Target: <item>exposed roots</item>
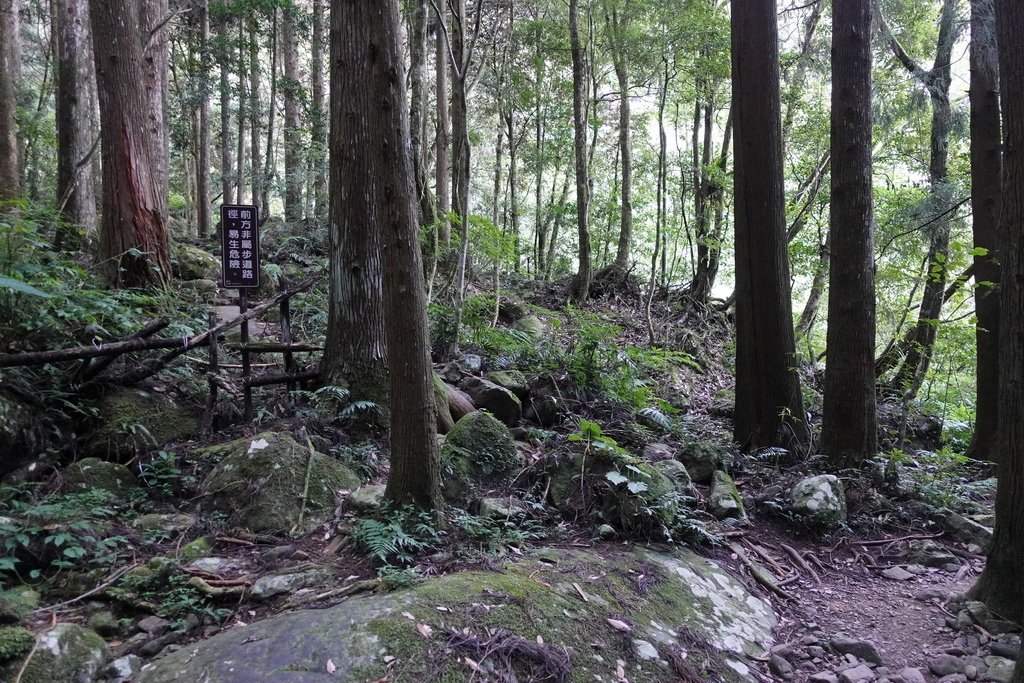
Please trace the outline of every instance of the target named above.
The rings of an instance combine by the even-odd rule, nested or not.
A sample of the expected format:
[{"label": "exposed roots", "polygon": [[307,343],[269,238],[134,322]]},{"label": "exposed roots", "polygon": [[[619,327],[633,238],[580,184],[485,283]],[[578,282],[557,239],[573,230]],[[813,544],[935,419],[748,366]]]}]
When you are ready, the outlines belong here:
[{"label": "exposed roots", "polygon": [[462,631],[452,631],[444,647],[445,652],[460,651],[468,655],[473,664],[467,662],[467,666],[490,670],[498,681],[510,683],[521,680],[538,682],[569,683],[571,676],[571,658],[563,648],[527,640],[502,629],[492,629],[486,638]]}]

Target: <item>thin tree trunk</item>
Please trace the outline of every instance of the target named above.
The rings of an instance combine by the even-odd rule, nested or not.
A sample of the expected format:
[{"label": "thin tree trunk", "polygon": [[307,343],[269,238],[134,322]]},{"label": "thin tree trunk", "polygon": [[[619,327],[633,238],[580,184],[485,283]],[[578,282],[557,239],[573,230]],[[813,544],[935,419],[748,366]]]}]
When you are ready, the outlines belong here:
[{"label": "thin tree trunk", "polygon": [[975,292],[977,365],[976,374],[976,417],[973,441],[966,455],[979,460],[996,461],[999,401],[997,388],[1000,374],[999,349],[1000,314],[998,297],[1000,236],[999,221],[1002,175],[998,58],[993,0],[972,0],[970,53],[971,71],[970,97],[971,109],[971,173],[974,246],[986,251],[974,257],[976,287]]},{"label": "thin tree trunk", "polygon": [[284,63],[284,96],[285,118],[284,124],[285,168],[285,199],[284,204],[285,220],[292,222],[301,220],[304,209],[303,196],[303,177],[304,173],[300,111],[300,92],[301,86],[298,62],[299,42],[296,11],[287,7],[284,11],[283,37]]},{"label": "thin tree trunk", "polygon": [[535,243],[534,266],[536,274],[550,273],[550,266],[545,260],[545,253],[547,236],[544,221],[542,198],[543,179],[545,160],[543,101],[541,90],[544,74],[544,62],[541,49],[539,16],[534,16],[535,25],[534,40],[535,44],[534,65],[534,81],[533,94],[534,98],[535,150]]},{"label": "thin tree trunk", "polygon": [[736,375],[735,440],[746,450],[780,445],[799,457],[807,450],[810,438],[797,372],[789,286],[790,280],[785,227],[776,1],[772,0],[732,0],[732,79],[735,135]]},{"label": "thin tree trunk", "polygon": [[586,83],[586,68],[579,30],[579,0],[569,0],[569,23],[573,79],[573,111],[577,201],[577,213],[579,240],[578,249],[579,266],[570,291],[570,299],[578,304],[587,301],[591,282],[590,239],[588,223],[589,187],[587,167],[587,132],[584,106]]},{"label": "thin tree trunk", "polygon": [[200,84],[199,127],[196,183],[197,234],[198,238],[204,238],[210,233],[211,225],[210,181],[210,161],[209,157],[210,139],[210,112],[208,79],[210,75],[210,32],[208,0],[201,0],[199,7],[200,39],[200,59],[202,67],[202,76]]},{"label": "thin tree trunk", "polygon": [[251,185],[251,204],[255,206],[257,215],[261,221],[265,216],[266,207],[261,207],[263,176],[263,171],[261,167],[262,157],[260,146],[262,109],[260,94],[260,72],[259,49],[257,39],[257,32],[258,20],[252,19],[248,38],[249,66],[248,110],[249,116]]},{"label": "thin tree trunk", "polygon": [[412,27],[409,38],[410,64],[409,78],[410,88],[410,130],[414,171],[421,225],[433,225],[436,219],[436,208],[427,188],[428,176],[423,162],[423,114],[427,105],[426,53],[427,45],[428,0],[415,0],[411,21]]},{"label": "thin tree trunk", "polygon": [[55,0],[55,40],[57,48],[57,88],[55,100],[57,137],[57,198],[65,201],[62,216],[67,224],[57,232],[56,248],[76,249],[82,247],[84,235],[95,231],[97,218],[92,168],[89,158],[93,151],[94,138],[93,91],[94,66],[91,55],[88,6],[80,0]]},{"label": "thin tree trunk", "polygon": [[310,152],[313,175],[312,187],[313,203],[313,214],[318,221],[322,221],[328,213],[326,148],[327,128],[327,118],[325,110],[324,74],[323,56],[325,48],[324,43],[324,5],[326,0],[313,0],[311,59],[311,137]]},{"label": "thin tree trunk", "polygon": [[612,55],[619,91],[619,153],[621,161],[621,186],[620,227],[616,257],[614,265],[624,271],[629,265],[633,226],[632,188],[633,180],[633,158],[630,131],[631,126],[630,89],[625,51],[629,4],[627,0],[621,18],[615,9],[606,17],[612,45]]},{"label": "thin tree trunk", "polygon": [[278,9],[274,8],[272,16],[270,78],[270,87],[268,105],[268,118],[264,164],[260,182],[260,201],[259,206],[263,207],[264,215],[269,215],[269,192],[276,174],[275,156],[276,114],[277,110],[278,62],[279,46],[278,33]]},{"label": "thin tree trunk", "polygon": [[229,22],[225,17],[220,28],[220,39],[222,43],[222,52],[219,59],[220,63],[221,155],[221,194],[223,203],[232,203],[233,198],[232,191],[233,186],[231,112],[230,64],[229,37]]},{"label": "thin tree trunk", "polygon": [[831,235],[829,231],[819,249],[819,258],[815,268],[807,300],[799,318],[795,330],[795,337],[798,342],[808,336],[816,320],[822,298],[824,294],[828,276],[831,245]]},{"label": "thin tree trunk", "polygon": [[19,0],[0,0],[0,201],[15,199],[21,195],[21,183],[19,169],[19,154],[17,129],[15,117],[17,105],[17,88],[16,75],[19,70],[17,62],[20,58],[17,49]]},{"label": "thin tree trunk", "polygon": [[875,303],[872,160],[872,83],[871,6],[859,0],[833,0],[831,156],[831,212],[829,233],[831,240],[827,344],[822,430],[822,449],[837,469],[856,467],[877,453],[877,434],[874,367],[875,339]]},{"label": "thin tree trunk", "polygon": [[139,73],[144,69],[144,42],[149,33],[141,28],[139,7],[131,0],[91,0],[90,15],[94,39],[94,52],[100,105],[103,166],[103,203],[99,261],[107,281],[113,287],[131,287],[166,283],[171,275],[166,220],[166,199],[156,160],[162,152],[162,141],[152,128],[153,94],[147,91],[152,82],[139,79]]},{"label": "thin tree trunk", "polygon": [[439,242],[447,246],[451,240],[451,229],[447,214],[451,213],[449,151],[449,125],[448,100],[449,96],[448,77],[450,60],[445,46],[445,3],[441,2],[439,8],[438,27],[436,33],[435,57],[436,99],[436,134],[435,189],[440,217],[440,223],[438,233]]},{"label": "thin tree trunk", "polygon": [[499,217],[501,200],[503,173],[503,166],[502,166],[504,151],[503,145],[504,137],[504,127],[503,122],[499,121],[495,138],[495,162],[493,178],[492,199],[492,214],[491,218],[492,222],[495,226],[499,226]]},{"label": "thin tree trunk", "polygon": [[506,122],[509,141],[509,209],[511,227],[514,244],[515,257],[514,270],[519,274],[521,267],[521,248],[520,221],[518,197],[518,150],[522,137],[516,140],[513,125],[514,118],[511,109],[506,113]]},{"label": "thin tree trunk", "polygon": [[237,159],[235,183],[235,204],[242,204],[245,185],[245,154],[246,146],[245,142],[246,124],[249,117],[248,109],[249,104],[246,89],[246,81],[244,77],[246,72],[244,23],[239,18],[238,39],[238,110]]}]

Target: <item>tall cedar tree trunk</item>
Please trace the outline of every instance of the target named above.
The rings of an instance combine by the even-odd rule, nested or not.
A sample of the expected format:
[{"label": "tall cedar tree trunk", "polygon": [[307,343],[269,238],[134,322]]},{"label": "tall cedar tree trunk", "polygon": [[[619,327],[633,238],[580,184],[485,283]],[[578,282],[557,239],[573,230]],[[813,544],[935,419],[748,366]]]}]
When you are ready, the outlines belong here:
[{"label": "tall cedar tree trunk", "polygon": [[977,362],[976,373],[976,419],[973,441],[966,455],[979,460],[995,461],[997,456],[996,443],[998,429],[999,333],[1000,317],[998,288],[999,274],[999,217],[1002,170],[998,61],[993,0],[971,0],[970,79],[971,129],[971,174],[974,246],[988,251],[974,257],[976,289],[975,293]]},{"label": "tall cedar tree trunk", "polygon": [[424,509],[436,509],[441,505],[431,364],[418,232],[418,215],[411,149],[404,68],[399,42],[400,20],[397,0],[377,0],[373,5],[369,22],[370,48],[362,53],[368,58],[374,107],[369,113],[374,125],[373,145],[370,150],[382,236],[382,252],[388,276],[385,283],[385,302],[389,365],[395,370],[392,375],[393,416],[391,426],[391,469],[385,493],[386,498],[401,503],[413,503]]},{"label": "tall cedar tree trunk", "polygon": [[537,275],[549,272],[551,268],[545,257],[547,234],[546,220],[543,213],[542,190],[545,163],[544,112],[542,92],[541,88],[544,77],[544,61],[542,53],[541,32],[539,14],[535,12],[534,17],[534,79],[533,86],[534,108],[535,166],[535,243],[534,268]]},{"label": "tall cedar tree trunk", "polygon": [[154,145],[153,171],[158,183],[164,223],[168,221],[169,171],[169,137],[167,111],[169,56],[169,32],[167,24],[170,14],[168,0],[137,0],[143,61],[140,70],[143,75],[147,98],[148,114],[148,129]]},{"label": "tall cedar tree trunk", "polygon": [[238,100],[237,117],[238,121],[236,169],[235,186],[236,192],[235,203],[242,205],[245,187],[245,153],[246,147],[245,138],[248,100],[244,75],[246,73],[244,27],[244,23],[239,18],[238,39]]},{"label": "tall cedar tree trunk", "polygon": [[209,0],[202,0],[199,5],[200,41],[200,57],[202,68],[202,78],[200,84],[199,123],[199,132],[196,178],[197,236],[204,239],[210,232],[211,226],[210,169],[210,97],[208,83],[210,75],[210,43]]},{"label": "tall cedar tree trunk", "polygon": [[260,182],[260,201],[259,206],[263,207],[264,214],[269,216],[269,192],[275,176],[275,149],[277,100],[278,74],[279,36],[279,9],[275,8],[272,12],[272,21],[270,45],[270,71],[267,127],[265,149],[264,164]]},{"label": "tall cedar tree trunk", "polygon": [[18,0],[0,0],[0,201],[15,199],[21,195],[21,187],[19,171],[19,155],[17,131],[15,120],[17,101],[17,85],[15,75],[19,70],[15,62],[18,58],[16,47],[18,39],[17,33],[19,4]]},{"label": "tall cedar tree trunk", "polygon": [[579,30],[579,0],[569,0],[569,21],[573,82],[573,110],[577,211],[579,239],[579,268],[571,286],[570,299],[578,303],[584,302],[588,299],[591,280],[590,245],[588,221],[589,191],[587,155],[587,124],[585,110],[586,68]]},{"label": "tall cedar tree trunk", "polygon": [[[942,216],[931,226],[927,259],[929,267],[924,286],[918,320],[916,324],[900,344],[891,346],[894,352],[876,362],[876,374],[893,366],[902,355],[904,361],[890,381],[891,387],[911,400],[918,392],[929,367],[936,339],[948,276],[947,269],[951,223],[948,216]],[[933,195],[941,206],[948,178],[948,145],[953,123],[953,117],[949,94],[952,77],[951,65],[957,32],[957,18],[960,0],[944,0],[941,11],[935,63],[930,71],[923,70],[909,55],[883,23],[882,28],[897,59],[928,91],[932,108],[930,143],[929,180]]]},{"label": "tall cedar tree trunk", "polygon": [[378,191],[371,150],[375,144],[375,129],[371,114],[377,95],[372,89],[370,69],[368,15],[367,4],[358,0],[333,0],[330,29],[330,190],[329,236],[330,240],[329,318],[324,357],[324,375],[326,383],[348,387],[352,400],[368,400],[386,408],[389,403],[389,393],[380,243],[382,226],[376,195]]},{"label": "tall cedar tree trunk", "polygon": [[[261,220],[266,217],[265,208],[261,206],[263,175],[261,167],[262,156],[260,150],[260,130],[262,115],[262,110],[260,94],[260,72],[259,49],[257,38],[257,31],[258,21],[254,16],[251,21],[248,39],[249,71],[248,105],[250,141],[251,193],[251,204],[256,207],[257,217]],[[244,70],[239,74],[245,74]]]},{"label": "tall cedar tree trunk", "polygon": [[467,87],[469,60],[467,56],[466,33],[468,19],[465,0],[459,0],[450,27],[451,42],[452,104],[452,194],[454,201],[454,213],[458,216],[460,224],[460,243],[456,270],[454,299],[453,303],[454,313],[448,355],[453,357],[459,354],[459,341],[466,277],[469,241],[469,177],[471,161],[471,149],[468,130]]},{"label": "tall cedar tree trunk", "polygon": [[[1024,558],[1024,343],[1024,178],[1024,51],[1020,50],[1019,37],[1024,34],[1024,4],[1016,0],[995,0],[1003,131],[1005,135],[1004,177],[1000,225],[1005,247],[1000,253],[1002,265],[1000,338],[999,429],[997,435],[999,471],[995,506],[996,522],[985,569],[970,593],[973,598],[983,601],[993,613],[1017,623],[1024,621],[1024,586],[1020,579]],[[1024,660],[1019,660],[1012,681],[1024,681]]]},{"label": "tall cedar tree trunk", "polygon": [[221,203],[232,203],[233,199],[232,190],[233,186],[232,151],[231,107],[230,68],[231,56],[229,39],[230,23],[228,18],[224,17],[221,23],[219,33],[220,46],[222,51],[219,56],[220,66],[220,81],[219,88],[220,92],[221,124],[220,136],[221,150]]},{"label": "tall cedar tree trunk", "polygon": [[736,374],[735,439],[745,450],[781,445],[797,456],[805,452],[810,439],[796,368],[791,302],[789,296],[790,279],[785,227],[777,32],[775,0],[731,0],[732,80],[735,125]]},{"label": "tall cedar tree trunk", "polygon": [[95,190],[90,156],[94,140],[94,89],[92,85],[94,66],[92,62],[87,3],[82,0],[57,0],[54,30],[57,50],[55,111],[57,135],[57,198],[64,201],[62,217],[66,224],[58,232],[55,246],[59,249],[76,249],[82,247],[84,235],[95,230],[97,218]]},{"label": "tall cedar tree trunk", "polygon": [[327,215],[329,202],[327,195],[327,167],[325,158],[327,131],[327,118],[325,110],[325,101],[323,71],[323,56],[325,48],[323,34],[325,0],[313,0],[311,59],[311,87],[310,120],[311,138],[310,151],[313,174],[312,186],[313,200],[313,214],[319,222]]},{"label": "tall cedar tree trunk", "polygon": [[449,150],[449,90],[448,85],[449,59],[444,38],[445,28],[445,2],[438,5],[439,12],[435,48],[436,109],[435,166],[435,189],[440,220],[438,239],[441,244],[448,245],[451,239],[450,223],[447,215],[451,212]]},{"label": "tall cedar tree trunk", "polygon": [[619,89],[619,136],[618,141],[621,164],[621,194],[620,227],[616,257],[614,265],[618,268],[625,270],[629,265],[633,226],[632,188],[633,180],[633,158],[630,132],[631,120],[628,66],[626,62],[626,35],[629,7],[629,1],[625,1],[621,17],[616,10],[612,10],[609,17],[606,2],[606,22],[609,31],[613,62]]},{"label": "tall cedar tree trunk", "polygon": [[151,120],[152,93],[148,92],[153,82],[138,78],[144,67],[143,46],[150,34],[141,28],[138,4],[132,0],[91,0],[90,9],[101,119],[103,191],[99,262],[111,287],[131,287],[167,283],[171,277],[166,217],[166,199],[159,170],[163,139],[153,132],[163,126]]},{"label": "tall cedar tree trunk", "polygon": [[427,187],[427,174],[423,162],[423,117],[427,101],[426,59],[427,43],[428,0],[415,0],[411,19],[412,29],[409,36],[410,66],[409,76],[410,90],[410,130],[417,195],[420,212],[419,225],[434,225],[436,218],[436,209]]},{"label": "tall cedar tree trunk", "polygon": [[298,221],[303,217],[303,178],[304,172],[302,134],[300,114],[301,103],[300,96],[303,85],[300,81],[298,62],[299,42],[296,9],[287,7],[284,11],[283,33],[284,89],[284,104],[285,110],[284,133],[285,194],[284,203],[285,217],[287,221]]},{"label": "tall cedar tree trunk", "polygon": [[874,365],[875,341],[875,301],[872,172],[872,121],[871,98],[872,86],[871,5],[860,0],[833,0],[831,152],[832,161],[830,230],[832,245],[830,256],[827,343],[828,350],[823,400],[822,449],[836,469],[856,467],[877,453],[877,432]]}]

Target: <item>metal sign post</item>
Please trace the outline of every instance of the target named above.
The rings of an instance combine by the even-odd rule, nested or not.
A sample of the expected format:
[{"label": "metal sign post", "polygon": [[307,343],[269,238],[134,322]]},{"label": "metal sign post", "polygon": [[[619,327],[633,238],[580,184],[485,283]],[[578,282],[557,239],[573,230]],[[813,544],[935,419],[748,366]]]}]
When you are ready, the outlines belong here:
[{"label": "metal sign post", "polygon": [[[256,207],[251,205],[221,205],[222,265],[223,287],[239,289],[239,314],[246,313],[248,305],[248,289],[259,287],[260,263],[259,258],[259,237],[258,214]],[[253,419],[252,391],[248,381],[251,374],[251,367],[248,347],[249,337],[248,321],[244,320],[241,325],[240,333],[244,395],[244,420],[249,421]]]}]

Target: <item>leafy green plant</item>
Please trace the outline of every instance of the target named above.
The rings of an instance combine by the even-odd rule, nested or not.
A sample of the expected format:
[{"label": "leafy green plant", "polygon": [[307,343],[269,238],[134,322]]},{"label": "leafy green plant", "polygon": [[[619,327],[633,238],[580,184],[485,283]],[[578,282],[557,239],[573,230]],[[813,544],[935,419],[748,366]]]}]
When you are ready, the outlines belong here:
[{"label": "leafy green plant", "polygon": [[156,490],[165,496],[170,497],[181,491],[194,487],[196,480],[195,476],[186,474],[179,465],[179,460],[174,452],[159,451],[156,457],[141,467],[140,477],[146,485]]},{"label": "leafy green plant", "polygon": [[531,542],[542,540],[547,536],[544,527],[535,520],[510,518],[506,519],[498,519],[476,516],[461,512],[453,520],[454,525],[459,531],[464,539],[475,544],[477,550],[489,555],[504,553],[508,547],[521,548]]},{"label": "leafy green plant", "polygon": [[398,509],[386,504],[380,508],[377,518],[368,518],[357,520],[353,530],[353,538],[364,551],[384,564],[410,565],[417,554],[434,549],[439,545],[445,534],[434,526],[432,517],[429,513],[417,510],[411,506],[403,506]]}]

